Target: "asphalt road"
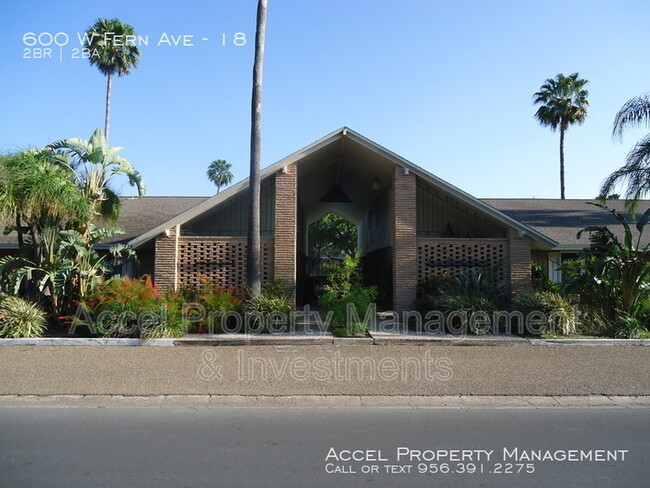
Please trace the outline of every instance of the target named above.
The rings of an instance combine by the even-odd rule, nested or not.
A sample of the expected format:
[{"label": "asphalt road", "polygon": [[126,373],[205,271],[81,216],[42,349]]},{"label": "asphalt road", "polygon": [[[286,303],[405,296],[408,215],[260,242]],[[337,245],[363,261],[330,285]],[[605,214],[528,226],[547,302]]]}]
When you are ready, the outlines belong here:
[{"label": "asphalt road", "polygon": [[[205,409],[154,409],[0,408],[0,487],[39,487],[264,487],[431,486],[440,487],[646,487],[650,471],[648,460],[650,448],[650,409],[492,410],[411,410],[399,409],[363,410]],[[598,452],[616,453],[616,461],[571,461],[551,460],[530,462],[520,456],[533,451],[551,451],[553,458],[572,450],[589,451],[595,460]],[[467,451],[465,463],[447,459],[445,452]],[[335,457],[347,458],[347,450],[354,451],[358,461],[337,461]],[[511,455],[517,447],[516,459],[507,458],[505,448]],[[433,455],[436,460],[417,461]],[[438,471],[421,475],[420,471]]]},{"label": "asphalt road", "polygon": [[650,395],[650,347],[518,346],[349,346],[318,345],[312,346],[132,347],[80,346],[9,346],[0,348],[0,395],[96,394],[135,395],[185,394],[246,395]]}]

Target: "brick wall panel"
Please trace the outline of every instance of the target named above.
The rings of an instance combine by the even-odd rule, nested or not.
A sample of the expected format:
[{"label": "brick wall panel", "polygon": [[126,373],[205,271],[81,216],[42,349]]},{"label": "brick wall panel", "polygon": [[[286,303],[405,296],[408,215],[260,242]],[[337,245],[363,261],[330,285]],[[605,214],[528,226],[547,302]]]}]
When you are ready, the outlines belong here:
[{"label": "brick wall panel", "polygon": [[[179,286],[199,286],[203,276],[220,286],[235,286],[242,289],[246,284],[246,257],[247,247],[246,238],[240,237],[232,237],[184,236],[179,238],[178,280]],[[273,279],[273,238],[261,238],[261,265],[262,283]]]},{"label": "brick wall panel", "polygon": [[394,225],[393,248],[393,308],[397,311],[403,311],[411,308],[416,297],[417,281],[417,244],[416,221],[416,176],[411,173],[405,174],[404,168],[396,165],[394,169],[394,184],[393,207]]}]

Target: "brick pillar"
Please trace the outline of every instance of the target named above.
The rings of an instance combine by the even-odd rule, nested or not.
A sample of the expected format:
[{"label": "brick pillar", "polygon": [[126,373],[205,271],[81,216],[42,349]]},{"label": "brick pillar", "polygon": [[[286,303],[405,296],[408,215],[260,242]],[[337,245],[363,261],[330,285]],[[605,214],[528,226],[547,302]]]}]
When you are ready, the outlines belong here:
[{"label": "brick pillar", "polygon": [[509,228],[508,233],[508,250],[509,254],[508,261],[508,284],[510,293],[514,295],[530,289],[532,285],[531,256],[531,240],[527,237],[518,237],[518,231]]},{"label": "brick pillar", "polygon": [[176,290],[178,286],[178,250],[179,244],[180,226],[176,226],[169,229],[169,235],[162,234],[155,238],[154,273],[154,283],[162,289],[167,289]]},{"label": "brick pillar", "polygon": [[417,245],[416,222],[416,176],[400,166],[395,165],[394,170],[393,223],[393,309],[398,312],[411,309],[416,298],[417,278]]},{"label": "brick pillar", "polygon": [[[275,203],[274,226],[274,279],[283,279],[290,285],[296,287],[297,236],[297,169],[295,164],[290,164],[275,174]],[[295,304],[295,291],[293,299]]]}]

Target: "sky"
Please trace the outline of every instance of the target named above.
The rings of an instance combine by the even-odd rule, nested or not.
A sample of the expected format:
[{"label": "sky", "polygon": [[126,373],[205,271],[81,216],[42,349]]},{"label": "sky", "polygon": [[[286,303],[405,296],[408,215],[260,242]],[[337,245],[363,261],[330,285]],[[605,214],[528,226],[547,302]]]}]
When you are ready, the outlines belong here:
[{"label": "sky", "polygon": [[[267,166],[345,125],[477,197],[559,198],[559,135],[535,121],[532,96],[547,78],[577,72],[588,81],[590,109],[585,124],[571,127],[566,136],[566,185],[568,198],[594,198],[603,179],[622,164],[629,149],[644,133],[643,129],[629,131],[621,142],[610,137],[614,116],[626,100],[649,90],[648,30],[639,27],[650,15],[648,0],[544,0],[458,0],[269,0],[263,94],[262,167]],[[76,136],[88,139],[96,127],[103,127],[106,78],[80,55],[78,38],[98,17],[117,18],[132,25],[139,35],[148,38],[137,70],[113,82],[110,144],[126,148],[120,153],[135,165],[145,179],[148,195],[213,195],[216,187],[204,176],[210,160],[224,159],[231,163],[236,182],[248,176],[250,136],[250,105],[255,26],[256,0],[113,0],[107,3],[69,0],[0,0],[0,108],[0,152],[10,152]],[[137,194],[125,181],[117,180],[117,188],[124,196]],[[38,58],[38,48],[52,48],[52,58]]]}]

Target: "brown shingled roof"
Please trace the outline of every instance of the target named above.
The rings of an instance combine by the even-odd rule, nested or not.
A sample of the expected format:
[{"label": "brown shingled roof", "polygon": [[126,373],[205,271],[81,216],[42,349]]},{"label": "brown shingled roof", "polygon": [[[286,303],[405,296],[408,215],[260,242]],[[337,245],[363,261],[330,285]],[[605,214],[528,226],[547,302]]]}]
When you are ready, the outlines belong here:
[{"label": "brown shingled roof", "polygon": [[[588,226],[597,225],[606,225],[620,238],[623,234],[623,228],[614,216],[599,208],[585,202],[596,203],[596,200],[578,199],[481,199],[486,203],[556,241],[562,246],[585,246],[589,244],[588,235],[583,235],[579,241],[576,237],[578,232]],[[607,206],[618,211],[625,212],[625,200],[609,200]],[[645,200],[640,203],[638,213],[641,214],[650,207],[650,200]],[[645,233],[645,243],[650,241],[650,228]]]},{"label": "brown shingled roof", "polygon": [[[126,242],[169,220],[179,214],[204,201],[208,197],[164,197],[152,196],[143,198],[131,197],[121,197],[120,217],[115,225],[123,229],[125,234],[108,239],[105,243]],[[0,246],[6,247],[17,244],[16,232],[8,235],[0,235]]]},{"label": "brown shingled roof", "polygon": [[[585,203],[596,200],[572,199],[565,200],[553,199],[481,199],[487,204],[556,241],[562,246],[583,246],[588,244],[587,236],[577,239],[576,234],[586,226],[595,225],[606,225],[621,237],[623,230],[614,217],[601,209]],[[106,243],[126,242],[160,225],[183,212],[206,200],[208,197],[161,197],[153,196],[140,198],[132,197],[123,197],[120,217],[116,225],[125,230],[125,234],[111,239]],[[16,233],[6,236],[0,234],[0,247],[16,246]],[[625,201],[620,200],[607,202],[610,207],[623,211]],[[650,207],[650,200],[643,200],[638,208],[641,214]],[[645,243],[650,242],[650,229],[645,238]]]}]

